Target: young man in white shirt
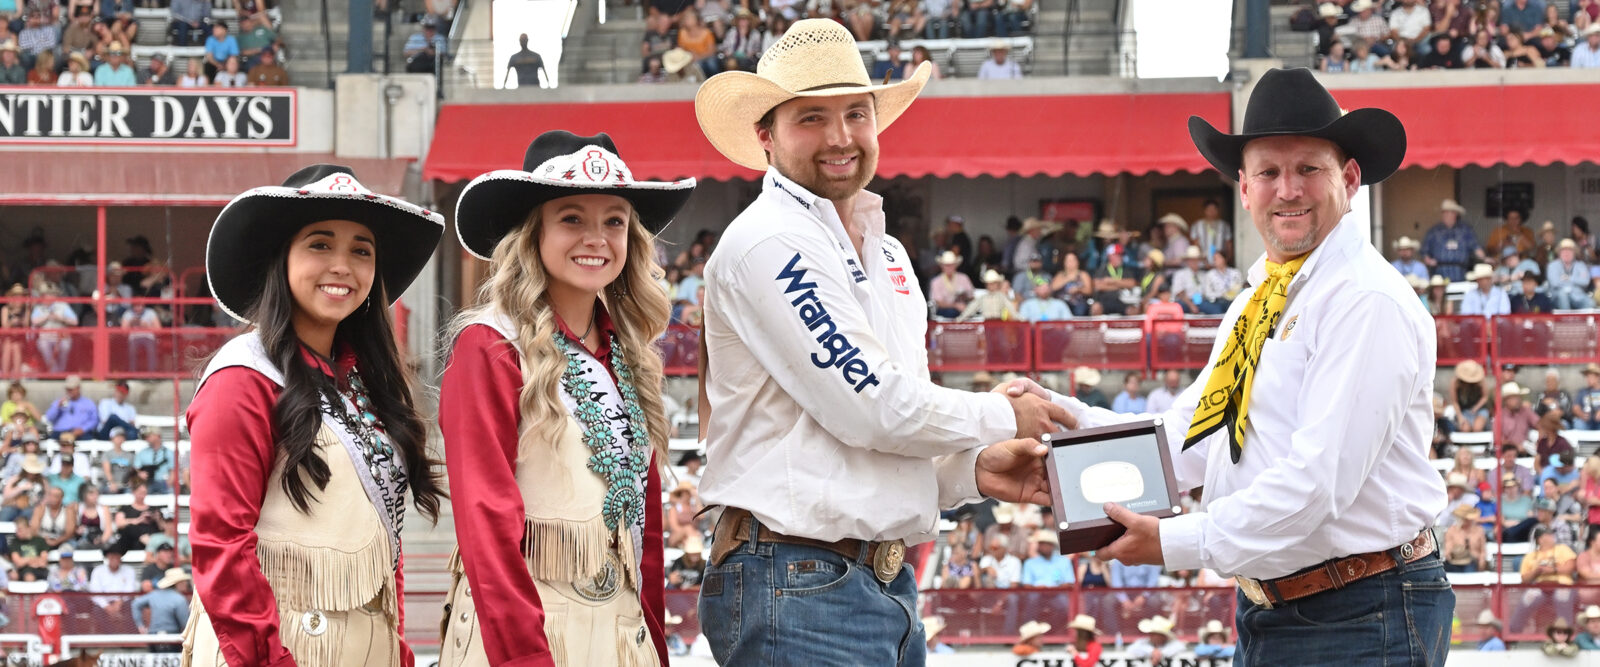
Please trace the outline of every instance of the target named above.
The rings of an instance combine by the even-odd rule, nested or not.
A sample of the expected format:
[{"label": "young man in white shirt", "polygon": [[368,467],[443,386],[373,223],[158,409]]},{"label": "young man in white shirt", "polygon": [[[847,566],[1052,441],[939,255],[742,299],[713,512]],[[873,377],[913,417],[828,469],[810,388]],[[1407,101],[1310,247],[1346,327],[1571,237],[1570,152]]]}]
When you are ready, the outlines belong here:
[{"label": "young man in white shirt", "polygon": [[[1405,131],[1398,118],[1378,108],[1344,112],[1308,70],[1270,70],[1258,81],[1245,113],[1242,135],[1228,135],[1193,117],[1188,127],[1199,151],[1222,173],[1239,180],[1239,194],[1268,250],[1251,268],[1251,285],[1228,309],[1209,363],[1162,417],[1171,446],[1173,471],[1181,491],[1204,485],[1204,509],[1161,520],[1108,503],[1103,509],[1128,532],[1096,555],[1128,564],[1158,564],[1169,570],[1213,569],[1240,581],[1239,650],[1254,665],[1444,664],[1454,601],[1430,528],[1446,505],[1444,482],[1428,460],[1433,425],[1432,402],[1436,343],[1432,319],[1401,276],[1346,217],[1359,186],[1383,181],[1404,161]],[[1086,428],[1147,418],[1151,415],[1116,415],[1052,393]]]},{"label": "young man in white shirt", "polygon": [[[1031,439],[1071,424],[1066,411],[1036,396],[972,393],[940,387],[929,380],[925,342],[927,303],[902,244],[886,234],[881,196],[863,190],[876,171],[878,132],[900,116],[931,76],[931,67],[919,66],[901,84],[872,85],[851,35],[835,21],[813,19],[798,22],[762,56],[757,75],[733,71],[710,78],[697,92],[696,114],[709,143],[740,166],[765,171],[760,196],[730,224],[708,264],[704,331],[707,458],[701,493],[707,505],[722,507],[702,585],[698,612],[719,664],[770,664],[780,647],[784,665],[922,664],[925,644],[917,609],[917,585],[904,546],[928,541],[936,534],[938,512],[987,497],[1041,504],[1050,503],[1041,460],[1046,448]],[[793,642],[794,636],[829,638]],[[807,595],[782,594],[803,587]]]}]

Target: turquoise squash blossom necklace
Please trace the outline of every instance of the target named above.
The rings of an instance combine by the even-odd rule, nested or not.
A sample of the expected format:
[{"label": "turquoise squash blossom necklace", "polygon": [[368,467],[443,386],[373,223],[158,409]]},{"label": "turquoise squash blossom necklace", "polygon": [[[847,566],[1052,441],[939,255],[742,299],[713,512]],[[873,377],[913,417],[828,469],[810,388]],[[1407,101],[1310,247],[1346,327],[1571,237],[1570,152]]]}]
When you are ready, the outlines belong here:
[{"label": "turquoise squash blossom necklace", "polygon": [[[568,358],[561,380],[562,389],[578,404],[574,415],[583,428],[581,436],[584,443],[592,452],[586,466],[605,480],[608,488],[602,507],[602,515],[608,529],[615,530],[620,526],[642,525],[644,513],[641,481],[647,472],[649,447],[629,446],[624,453],[618,450],[616,436],[604,413],[603,406],[593,396],[594,383],[583,376],[584,365],[564,335],[556,331],[552,335],[556,348]],[[615,335],[611,334],[609,338],[617,384],[628,421],[628,438],[630,446],[641,441],[648,443],[647,419],[639,403],[630,368]]]}]

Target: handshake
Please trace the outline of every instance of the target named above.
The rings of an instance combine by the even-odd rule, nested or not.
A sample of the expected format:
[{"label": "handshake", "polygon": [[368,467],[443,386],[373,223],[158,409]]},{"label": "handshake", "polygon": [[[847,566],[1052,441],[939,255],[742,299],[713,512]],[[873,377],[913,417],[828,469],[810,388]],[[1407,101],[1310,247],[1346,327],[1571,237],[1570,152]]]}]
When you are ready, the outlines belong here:
[{"label": "handshake", "polygon": [[1031,380],[1020,379],[999,384],[992,392],[1004,394],[1014,411],[1017,426],[1016,439],[1004,441],[985,448],[980,452],[975,466],[978,489],[982,495],[1004,501],[1049,505],[1051,498],[1043,460],[1049,448],[1038,440],[1044,435],[1077,428],[1077,421],[1066,409],[1051,402],[1047,391]]}]

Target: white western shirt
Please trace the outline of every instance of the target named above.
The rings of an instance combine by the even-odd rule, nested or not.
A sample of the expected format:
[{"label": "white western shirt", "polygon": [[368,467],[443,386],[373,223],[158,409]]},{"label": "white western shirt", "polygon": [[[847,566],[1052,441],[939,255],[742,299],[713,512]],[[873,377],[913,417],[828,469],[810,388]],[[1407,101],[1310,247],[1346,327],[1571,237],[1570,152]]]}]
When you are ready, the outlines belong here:
[{"label": "white western shirt", "polygon": [[[1201,395],[1226,337],[1219,335],[1209,364],[1163,415],[1177,482],[1185,490],[1204,484],[1203,511],[1161,521],[1159,534],[1167,570],[1210,568],[1225,574],[1264,579],[1280,577],[1334,558],[1395,548],[1432,524],[1445,505],[1445,484],[1427,459],[1433,426],[1431,400],[1436,354],[1433,320],[1405,281],[1374,247],[1361,240],[1353,221],[1345,220],[1312,252],[1291,283],[1278,329],[1264,344],[1255,375],[1241,462],[1231,462],[1225,434],[1220,430],[1185,452],[1180,452]],[[1155,415],[1120,415],[1057,395],[1053,399],[1075,415],[1081,428],[1145,419]],[[1252,294],[1251,286],[1234,301],[1218,331],[1229,332]],[[1265,280],[1264,256],[1249,269],[1252,286]]]},{"label": "white western shirt", "polygon": [[730,224],[706,266],[707,296],[704,326],[709,368],[706,387],[711,407],[702,495],[706,503],[750,510],[765,526],[784,534],[828,541],[844,539],[928,541],[935,534],[938,510],[978,499],[974,463],[981,447],[1015,436],[1015,415],[1004,396],[945,389],[929,381],[926,347],[926,301],[903,246],[885,234],[881,197],[865,191],[856,196],[853,217],[866,233],[859,258],[832,203],[769,169],[760,196]]}]

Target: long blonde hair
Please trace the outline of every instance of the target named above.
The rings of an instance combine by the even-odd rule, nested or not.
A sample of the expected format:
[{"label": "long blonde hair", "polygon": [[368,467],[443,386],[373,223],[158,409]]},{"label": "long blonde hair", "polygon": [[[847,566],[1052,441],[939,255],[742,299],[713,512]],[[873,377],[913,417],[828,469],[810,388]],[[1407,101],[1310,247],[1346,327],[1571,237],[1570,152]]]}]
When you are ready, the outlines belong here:
[{"label": "long blonde hair", "polygon": [[[548,300],[549,277],[538,251],[543,220],[537,207],[523,224],[498,241],[490,260],[490,274],[477,291],[478,304],[458,314],[447,329],[449,347],[468,325],[496,310],[514,323],[524,383],[519,394],[520,415],[526,428],[520,429],[519,457],[533,451],[532,446],[559,432],[569,415],[560,398],[560,381],[568,359],[556,349],[552,336],[558,331],[555,314]],[[663,361],[654,343],[664,334],[671,312],[671,303],[658,281],[659,270],[654,263],[654,235],[644,227],[636,211],[630,209],[627,250],[622,273],[601,294],[615,326],[616,338],[630,367],[640,406],[646,414],[648,437],[659,466],[667,465],[668,423],[661,398],[664,386]]]}]

